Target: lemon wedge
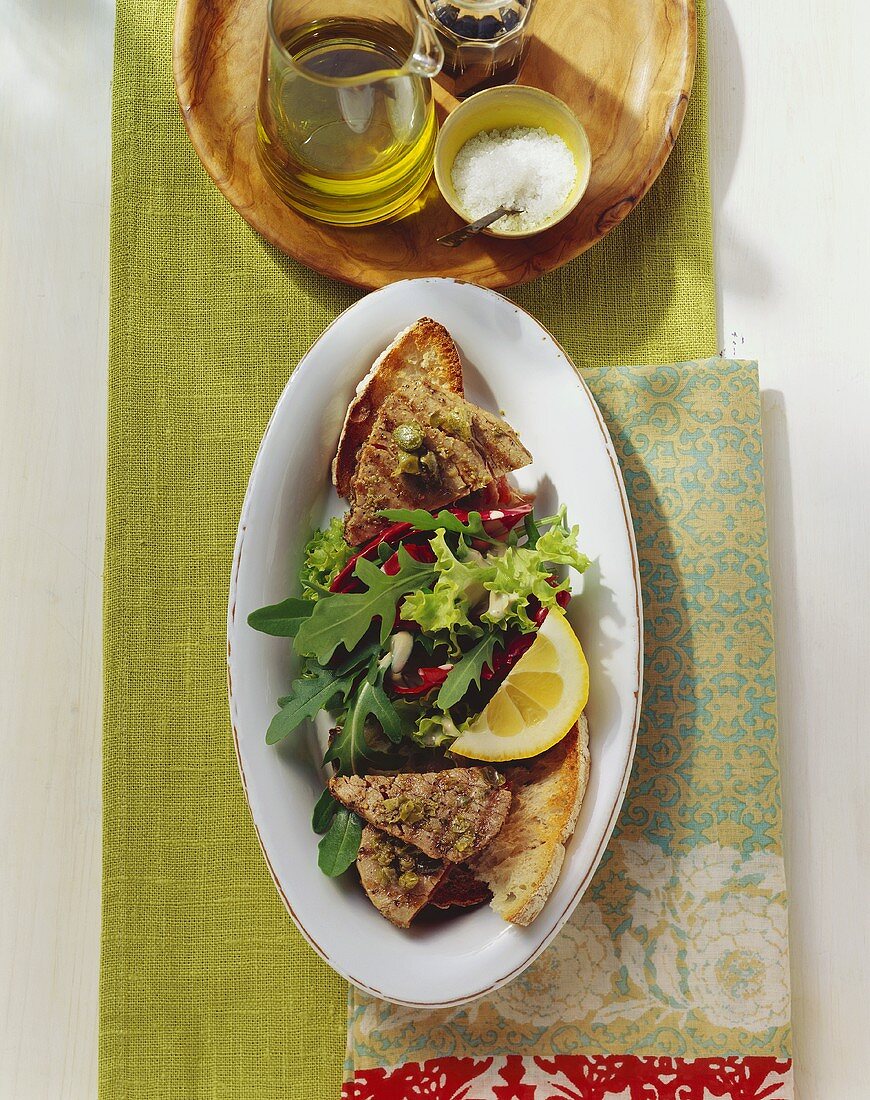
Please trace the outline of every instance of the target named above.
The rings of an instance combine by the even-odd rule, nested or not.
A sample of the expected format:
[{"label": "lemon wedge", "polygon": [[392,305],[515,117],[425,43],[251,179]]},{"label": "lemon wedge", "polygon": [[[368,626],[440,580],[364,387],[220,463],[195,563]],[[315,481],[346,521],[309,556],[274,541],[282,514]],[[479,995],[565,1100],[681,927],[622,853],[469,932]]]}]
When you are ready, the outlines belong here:
[{"label": "lemon wedge", "polygon": [[538,755],[560,741],[578,720],[588,700],[589,680],[588,665],[579,642],[562,610],[551,609],[530,647],[511,670],[484,710],[451,746],[451,752],[464,757],[493,762],[528,758]]}]

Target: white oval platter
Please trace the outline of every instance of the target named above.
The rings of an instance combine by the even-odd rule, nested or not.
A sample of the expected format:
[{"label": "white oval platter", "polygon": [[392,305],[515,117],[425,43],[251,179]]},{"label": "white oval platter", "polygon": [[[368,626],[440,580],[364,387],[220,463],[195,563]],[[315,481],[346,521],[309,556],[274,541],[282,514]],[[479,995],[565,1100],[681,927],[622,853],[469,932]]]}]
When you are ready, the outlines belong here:
[{"label": "white oval platter", "polygon": [[[258,452],[244,502],[234,554],[228,612],[228,670],[231,718],[240,771],[260,843],[280,895],[302,934],[328,964],[356,986],[386,1000],[423,1008],[459,1004],[495,989],[520,973],[552,940],[580,900],[611,836],[629,777],[640,710],[642,663],[642,608],[636,550],[628,505],[612,442],[592,396],[563,350],[532,317],[496,292],[443,278],[396,282],[359,300],[327,329],[297,366],[274,410]],[[592,771],[584,804],[558,883],[540,916],[528,929],[508,925],[486,906],[445,921],[397,930],[375,911],[350,873],[335,881],[317,869],[317,837],[310,828],[311,810],[323,786],[315,724],[275,748],[265,745],[264,732],[292,677],[288,642],[252,631],[246,621],[250,611],[293,595],[302,549],[313,528],[342,509],[328,476],[344,414],[358,382],[397,332],[421,316],[430,316],[447,326],[462,353],[468,399],[505,415],[534,456],[534,463],[516,476],[522,490],[537,492],[541,515],[566,503],[570,521],[581,525],[581,546],[594,562],[580,581],[575,574],[569,616],[590,662],[591,688],[588,711]]]}]

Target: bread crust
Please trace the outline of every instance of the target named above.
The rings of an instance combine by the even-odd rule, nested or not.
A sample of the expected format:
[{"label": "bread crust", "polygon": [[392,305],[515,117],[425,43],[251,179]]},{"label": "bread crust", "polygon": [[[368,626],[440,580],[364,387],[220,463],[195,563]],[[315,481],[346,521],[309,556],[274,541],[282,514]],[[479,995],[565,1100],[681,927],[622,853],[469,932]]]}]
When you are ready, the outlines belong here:
[{"label": "bread crust", "polygon": [[[514,796],[508,817],[500,833],[489,846],[472,864],[476,874],[489,885],[494,895],[492,906],[508,922],[528,926],[540,913],[558,880],[565,855],[565,845],[574,831],[588,784],[590,761],[588,742],[588,726],[585,715],[581,715],[576,727],[558,744],[539,757],[524,763],[504,767],[504,773]],[[536,823],[540,806],[532,805],[534,794],[555,779],[554,789],[546,795],[546,822]],[[528,849],[523,845],[530,830],[536,830],[534,869],[530,872],[528,865]],[[520,888],[514,892],[504,880],[514,875]]]},{"label": "bread crust", "polygon": [[419,375],[427,378],[461,396],[464,392],[461,360],[454,341],[444,326],[428,317],[422,317],[401,332],[376,360],[360,383],[347,411],[332,469],[333,482],[340,496],[348,498],[358,452],[368,437],[380,406],[389,394],[401,383]]}]

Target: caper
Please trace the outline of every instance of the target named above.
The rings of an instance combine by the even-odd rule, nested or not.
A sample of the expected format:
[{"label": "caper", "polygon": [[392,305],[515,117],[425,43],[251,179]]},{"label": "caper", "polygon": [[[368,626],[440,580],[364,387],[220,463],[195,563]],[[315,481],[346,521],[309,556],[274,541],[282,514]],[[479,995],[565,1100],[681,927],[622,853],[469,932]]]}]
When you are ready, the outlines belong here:
[{"label": "caper", "polygon": [[399,810],[399,816],[402,821],[409,824],[414,824],[420,821],[424,816],[425,812],[423,807],[418,801],[409,798],[404,800]]},{"label": "caper", "polygon": [[421,464],[420,460],[416,455],[408,453],[401,453],[398,458],[396,468],[398,473],[402,474],[417,475],[421,475]]},{"label": "caper", "polygon": [[409,453],[417,452],[422,448],[424,440],[423,433],[420,425],[414,422],[409,422],[396,427],[393,432],[393,437],[400,450]]},{"label": "caper", "polygon": [[431,480],[436,480],[440,479],[440,472],[436,455],[431,452],[427,452],[419,459],[423,475]]},{"label": "caper", "polygon": [[400,876],[398,881],[401,888],[406,891],[412,890],[419,883],[419,876],[412,871],[407,871]]},{"label": "caper", "polygon": [[448,434],[467,442],[471,440],[471,420],[466,410],[456,408],[445,411],[435,411],[430,416],[430,426],[438,428]]},{"label": "caper", "polygon": [[385,799],[383,803],[383,809],[389,820],[396,820],[399,814],[401,806],[401,799],[397,797]]},{"label": "caper", "polygon": [[470,441],[471,437],[471,425],[470,418],[464,415],[457,409],[452,409],[446,414],[445,421],[445,431],[464,441]]},{"label": "caper", "polygon": [[459,853],[462,853],[468,850],[474,843],[472,835],[469,833],[464,833],[456,839],[453,845],[454,849]]}]

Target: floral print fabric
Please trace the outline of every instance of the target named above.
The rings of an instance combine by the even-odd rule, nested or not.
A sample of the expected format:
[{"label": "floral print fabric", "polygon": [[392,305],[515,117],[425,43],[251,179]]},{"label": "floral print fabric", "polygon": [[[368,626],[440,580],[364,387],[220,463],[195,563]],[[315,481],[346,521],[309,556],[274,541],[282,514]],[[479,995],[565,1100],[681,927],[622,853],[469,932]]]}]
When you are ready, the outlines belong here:
[{"label": "floral print fabric", "polygon": [[[639,1066],[666,1057],[698,1071],[703,1059],[735,1059],[757,1084],[752,1058],[775,1061],[777,1088],[757,1095],[790,1097],[790,1048],[786,896],[781,850],[773,639],[761,457],[760,404],[755,364],[720,359],[667,367],[604,369],[585,373],[614,438],[631,504],[641,565],[645,621],[644,705],[632,778],[617,830],[589,889],[568,924],[536,963],[501,991],[469,1005],[432,1013],[393,1006],[351,991],[347,1075],[443,1060],[519,1057],[524,1073],[541,1073],[542,1059],[633,1057]],[[539,1090],[533,1082],[521,1100],[599,1093]],[[503,1081],[478,1097],[511,1100]],[[711,1096],[756,1096],[755,1092],[715,1092]]]}]

